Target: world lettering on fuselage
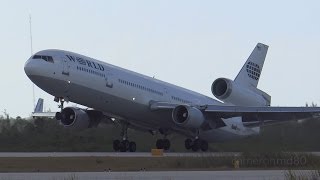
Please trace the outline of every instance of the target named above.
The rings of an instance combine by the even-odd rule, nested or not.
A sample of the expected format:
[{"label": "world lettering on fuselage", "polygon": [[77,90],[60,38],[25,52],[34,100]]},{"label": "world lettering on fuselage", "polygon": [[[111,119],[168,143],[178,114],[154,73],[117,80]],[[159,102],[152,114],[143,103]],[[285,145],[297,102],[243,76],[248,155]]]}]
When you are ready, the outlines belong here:
[{"label": "world lettering on fuselage", "polygon": [[105,70],[103,66],[102,64],[101,66],[101,64],[90,61],[89,60],[78,57],[73,56],[69,55],[66,55],[66,56],[70,61],[75,62],[77,61],[79,64],[89,66],[87,67],[93,68],[98,70],[103,71]]}]

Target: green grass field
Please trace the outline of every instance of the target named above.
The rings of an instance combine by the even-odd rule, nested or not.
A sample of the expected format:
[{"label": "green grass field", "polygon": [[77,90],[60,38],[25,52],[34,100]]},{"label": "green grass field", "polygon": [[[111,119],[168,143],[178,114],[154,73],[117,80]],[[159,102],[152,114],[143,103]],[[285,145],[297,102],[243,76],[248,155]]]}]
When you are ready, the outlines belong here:
[{"label": "green grass field", "polygon": [[[0,151],[5,152],[96,152],[106,152],[113,151],[112,144],[112,140],[120,138],[120,127],[102,124],[99,128],[91,128],[81,131],[72,129],[64,128],[57,123],[54,119],[38,119],[34,120],[14,119],[4,119],[0,117]],[[318,143],[320,136],[319,130],[320,126],[320,119],[315,119],[302,123],[290,122],[285,124],[263,127],[260,135],[227,142],[215,143],[211,143],[208,151],[225,152],[302,152],[320,151],[320,143]],[[158,138],[164,138],[161,134],[152,135],[149,133],[136,131],[129,129],[129,140],[137,142],[137,151],[144,152],[148,152],[155,147],[155,143]],[[178,134],[172,134],[168,136],[171,142],[171,146],[170,151],[175,152],[186,152],[184,145],[185,137]]]}]

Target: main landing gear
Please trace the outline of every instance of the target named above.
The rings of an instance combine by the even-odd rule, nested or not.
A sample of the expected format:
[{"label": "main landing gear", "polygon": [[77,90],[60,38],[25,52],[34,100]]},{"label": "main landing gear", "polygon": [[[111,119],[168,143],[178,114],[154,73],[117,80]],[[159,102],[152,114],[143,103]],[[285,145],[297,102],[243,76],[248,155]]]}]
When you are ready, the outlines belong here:
[{"label": "main landing gear", "polygon": [[114,151],[127,152],[127,151],[131,152],[135,152],[136,150],[136,143],[132,141],[131,142],[127,140],[121,140],[123,141],[118,140],[114,140],[113,143],[113,147]]},{"label": "main landing gear", "polygon": [[196,138],[195,140],[187,139],[185,141],[185,148],[188,150],[192,149],[195,152],[199,150],[204,151],[202,152],[206,152],[208,149],[208,143],[207,141]]},{"label": "main landing gear", "polygon": [[156,145],[157,149],[161,149],[168,150],[170,149],[171,144],[169,139],[163,138],[165,139],[159,139],[156,141]]},{"label": "main landing gear", "polygon": [[159,131],[163,136],[164,134],[164,138],[162,139],[157,139],[156,144],[157,149],[169,150],[171,145],[170,140],[166,138],[169,133],[168,129],[160,128]]},{"label": "main landing gear", "polygon": [[114,140],[113,143],[113,147],[114,151],[119,152],[117,151],[123,152],[127,152],[127,151],[131,152],[135,152],[136,150],[136,143],[133,141],[129,142],[131,141],[127,140],[128,138],[127,133],[128,125],[130,124],[126,123],[124,123],[120,126],[122,126],[122,131],[121,133],[122,137],[122,141],[118,140]]}]

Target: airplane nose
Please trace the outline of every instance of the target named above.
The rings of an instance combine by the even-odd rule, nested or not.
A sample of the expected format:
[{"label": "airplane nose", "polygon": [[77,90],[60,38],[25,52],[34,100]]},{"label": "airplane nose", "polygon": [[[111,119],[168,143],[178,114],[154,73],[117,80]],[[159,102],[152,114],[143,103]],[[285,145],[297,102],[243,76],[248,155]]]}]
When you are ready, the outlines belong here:
[{"label": "airplane nose", "polygon": [[30,58],[25,64],[24,69],[24,70],[26,74],[27,76],[28,74],[28,76],[32,74],[33,70],[34,69]]},{"label": "airplane nose", "polygon": [[27,76],[30,78],[30,76],[34,75],[38,75],[41,74],[42,70],[41,72],[41,68],[39,62],[34,59],[30,59],[32,58],[28,59],[24,66],[24,70]]}]

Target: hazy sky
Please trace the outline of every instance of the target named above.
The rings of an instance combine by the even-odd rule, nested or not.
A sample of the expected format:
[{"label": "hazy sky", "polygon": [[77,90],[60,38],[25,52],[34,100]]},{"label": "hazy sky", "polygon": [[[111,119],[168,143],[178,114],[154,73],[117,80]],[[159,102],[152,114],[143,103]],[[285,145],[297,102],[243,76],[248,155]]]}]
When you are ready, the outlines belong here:
[{"label": "hazy sky", "polygon": [[[76,52],[150,76],[154,75],[159,79],[199,92],[212,97],[210,89],[212,82],[218,77],[234,78],[256,44],[260,42],[269,45],[269,50],[260,81],[259,88],[270,94],[272,98],[272,104],[276,106],[302,106],[307,102],[314,102],[320,104],[320,8],[320,0],[309,1],[305,0],[297,1],[291,0],[245,1],[183,0],[131,0],[126,1],[118,0],[110,1],[106,0],[96,1],[75,0],[35,1],[0,0],[0,48],[1,56],[0,75],[1,79],[0,110],[1,115],[4,109],[13,117],[19,115],[23,117],[29,116],[33,109],[32,83],[25,74],[23,69],[25,61],[30,57],[29,22],[29,14],[32,14],[33,48],[34,52],[45,49],[62,49]],[[53,102],[53,97],[40,89],[35,87],[35,98],[41,97],[45,99],[45,107],[57,111],[57,104]]]}]

